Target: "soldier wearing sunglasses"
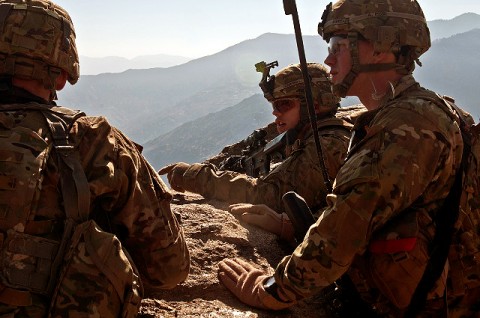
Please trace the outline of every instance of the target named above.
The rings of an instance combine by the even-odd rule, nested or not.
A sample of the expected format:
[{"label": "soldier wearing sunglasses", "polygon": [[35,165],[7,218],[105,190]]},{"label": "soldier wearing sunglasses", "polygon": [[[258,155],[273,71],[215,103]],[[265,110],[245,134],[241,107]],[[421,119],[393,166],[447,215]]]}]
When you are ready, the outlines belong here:
[{"label": "soldier wearing sunglasses", "polygon": [[[264,177],[255,178],[236,172],[219,170],[213,165],[202,163],[189,164],[180,162],[162,168],[158,173],[166,174],[172,189],[182,192],[188,191],[200,194],[207,198],[213,198],[231,203],[229,210],[246,222],[260,227],[289,241],[293,241],[293,229],[290,221],[283,211],[282,195],[289,191],[294,191],[304,198],[308,205],[314,207],[325,207],[327,190],[322,169],[319,160],[308,115],[302,72],[298,64],[291,64],[270,77],[266,69],[260,85],[266,99],[271,103],[277,131],[286,134],[287,138],[286,154],[287,158]],[[327,174],[332,181],[344,160],[347,150],[352,125],[350,117],[339,118],[339,103],[340,99],[332,94],[329,73],[323,65],[309,62],[308,68],[318,124],[321,143]],[[362,106],[348,109],[352,112],[363,112]]]}]

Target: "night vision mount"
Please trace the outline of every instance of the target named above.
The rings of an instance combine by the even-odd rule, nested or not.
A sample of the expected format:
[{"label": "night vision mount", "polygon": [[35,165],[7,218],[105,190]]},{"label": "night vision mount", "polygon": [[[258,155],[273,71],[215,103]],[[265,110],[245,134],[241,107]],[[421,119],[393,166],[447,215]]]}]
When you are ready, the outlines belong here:
[{"label": "night vision mount", "polygon": [[273,93],[275,76],[274,75],[270,75],[270,69],[274,68],[274,67],[278,66],[278,61],[274,61],[270,63],[267,63],[263,61],[260,62],[255,64],[256,71],[262,73],[262,78],[259,84],[259,85],[263,92],[266,99],[270,101],[273,100]]}]

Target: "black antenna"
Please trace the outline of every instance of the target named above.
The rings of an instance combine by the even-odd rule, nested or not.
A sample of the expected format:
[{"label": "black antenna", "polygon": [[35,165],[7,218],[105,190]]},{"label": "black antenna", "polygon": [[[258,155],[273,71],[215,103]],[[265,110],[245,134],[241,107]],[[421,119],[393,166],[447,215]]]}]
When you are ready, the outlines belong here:
[{"label": "black antenna", "polygon": [[309,77],[302,36],[297,8],[295,0],[283,0],[284,10],[286,15],[292,15],[298,52],[299,53],[300,65],[303,76],[305,88],[305,95],[311,124],[313,132],[319,160],[321,166],[324,179],[324,182],[328,192],[332,193],[332,185],[327,172],[323,154],[318,134],[318,130],[315,111],[313,101],[311,87],[310,77]]}]

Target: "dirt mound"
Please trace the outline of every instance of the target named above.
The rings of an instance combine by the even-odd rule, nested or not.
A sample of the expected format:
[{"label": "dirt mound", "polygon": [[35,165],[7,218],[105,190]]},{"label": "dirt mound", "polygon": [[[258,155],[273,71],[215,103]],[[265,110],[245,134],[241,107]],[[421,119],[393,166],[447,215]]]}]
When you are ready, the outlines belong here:
[{"label": "dirt mound", "polygon": [[247,224],[242,224],[228,212],[228,204],[214,200],[205,200],[201,196],[190,193],[175,193],[172,208],[174,212],[181,216],[181,220],[191,255],[191,267],[188,279],[174,289],[147,294],[138,317],[269,317],[322,317],[318,302],[313,298],[302,302],[291,308],[280,312],[269,312],[252,308],[241,303],[220,283],[217,277],[217,263],[225,258],[240,257],[258,264],[260,268],[271,271],[284,255],[289,254],[293,249],[287,244],[279,241],[276,236]]}]

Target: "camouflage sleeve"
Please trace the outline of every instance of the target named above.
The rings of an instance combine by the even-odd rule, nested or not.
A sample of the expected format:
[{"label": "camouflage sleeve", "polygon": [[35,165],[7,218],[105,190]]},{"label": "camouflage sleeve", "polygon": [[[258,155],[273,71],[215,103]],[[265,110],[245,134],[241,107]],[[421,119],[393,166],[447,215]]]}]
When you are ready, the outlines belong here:
[{"label": "camouflage sleeve", "polygon": [[78,146],[92,194],[92,209],[91,214],[94,219],[118,236],[132,257],[144,280],[149,285],[161,288],[171,288],[186,279],[189,270],[190,260],[183,232],[170,208],[171,196],[162,180],[141,154],[136,145],[108,123],[104,117],[86,117],[80,119],[74,128],[73,137],[77,139]]},{"label": "camouflage sleeve", "polygon": [[[209,198],[213,198],[233,203],[245,202],[255,204],[265,204],[278,212],[285,211],[281,198],[284,193],[291,190],[295,191],[305,199],[310,206],[324,206],[327,192],[324,182],[322,171],[319,166],[316,148],[313,136],[306,140],[305,145],[296,150],[286,159],[266,176],[262,178],[252,178],[246,175],[229,171],[217,171],[209,165],[195,164],[184,174],[184,189],[197,193]],[[328,174],[333,178],[344,160],[348,146],[349,134],[347,130],[331,128],[321,132],[321,138],[322,148],[326,158]]]},{"label": "camouflage sleeve", "polygon": [[[438,206],[440,198],[445,198],[453,181],[452,163],[458,154],[458,147],[455,143],[455,129],[443,124],[428,122],[427,118],[435,117],[447,122],[445,114],[431,114],[427,117],[408,110],[397,109],[386,110],[384,115],[368,128],[366,136],[357,147],[353,149],[346,162],[337,175],[333,194],[327,197],[328,205],[319,219],[309,230],[304,240],[295,250],[292,255],[285,257],[276,268],[275,277],[283,298],[290,300],[299,300],[308,296],[322,288],[331,284],[348,270],[355,256],[364,254],[374,231],[383,225],[391,218],[409,207],[421,197],[427,207],[421,213]],[[402,118],[408,118],[412,125],[406,125]]]}]

